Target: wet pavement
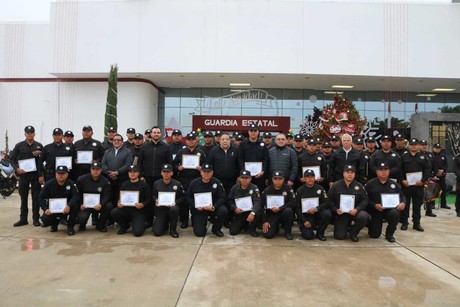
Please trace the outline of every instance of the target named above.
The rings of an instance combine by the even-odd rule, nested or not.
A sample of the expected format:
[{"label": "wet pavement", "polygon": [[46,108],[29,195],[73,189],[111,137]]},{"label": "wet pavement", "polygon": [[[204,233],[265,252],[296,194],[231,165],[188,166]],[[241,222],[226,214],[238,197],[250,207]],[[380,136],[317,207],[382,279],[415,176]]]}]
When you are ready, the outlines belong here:
[{"label": "wet pavement", "polygon": [[302,240],[298,227],[294,227],[294,241],[288,241],[281,235],[271,240],[250,237],[247,233],[231,237],[226,229],[224,238],[218,238],[211,234],[203,238],[194,237],[191,229],[178,229],[181,238],[174,239],[169,236],[154,237],[149,229],[142,237],[136,238],[130,232],[119,236],[112,227],[107,233],[99,233],[91,226],[72,237],[67,236],[66,226],[60,226],[57,233],[50,233],[49,229],[29,225],[15,228],[11,225],[18,220],[19,196],[15,194],[5,200],[0,197],[0,306],[127,306],[342,306],[460,306],[460,221],[454,210],[436,209],[437,218],[422,217],[423,234],[412,230],[395,232],[396,244],[388,243],[384,238],[370,239],[364,231],[360,235],[360,243],[332,240],[332,228],[327,229],[327,242]]}]

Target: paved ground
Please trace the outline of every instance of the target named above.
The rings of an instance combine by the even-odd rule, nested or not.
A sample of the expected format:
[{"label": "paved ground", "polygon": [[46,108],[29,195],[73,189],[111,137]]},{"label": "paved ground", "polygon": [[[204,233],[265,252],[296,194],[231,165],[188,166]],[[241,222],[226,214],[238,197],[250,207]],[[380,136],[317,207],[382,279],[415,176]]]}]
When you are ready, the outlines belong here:
[{"label": "paved ground", "polygon": [[194,237],[190,229],[180,231],[180,239],[174,239],[169,236],[153,237],[150,231],[138,239],[130,233],[119,236],[113,228],[106,234],[99,233],[89,225],[87,232],[68,237],[63,226],[57,233],[50,233],[48,229],[29,225],[17,228],[11,226],[18,218],[19,196],[15,194],[5,200],[0,197],[0,306],[242,306],[419,306],[460,306],[460,218],[456,217],[454,210],[436,209],[437,218],[422,218],[422,224],[426,231],[422,233],[412,230],[396,232],[397,243],[391,244],[383,239],[370,239],[365,232],[360,234],[361,241],[357,243],[333,240],[329,228],[327,242],[302,240],[296,227],[294,241],[287,241],[281,236],[272,240],[251,237],[247,234],[231,237],[226,229],[224,239],[209,235],[203,239]]}]

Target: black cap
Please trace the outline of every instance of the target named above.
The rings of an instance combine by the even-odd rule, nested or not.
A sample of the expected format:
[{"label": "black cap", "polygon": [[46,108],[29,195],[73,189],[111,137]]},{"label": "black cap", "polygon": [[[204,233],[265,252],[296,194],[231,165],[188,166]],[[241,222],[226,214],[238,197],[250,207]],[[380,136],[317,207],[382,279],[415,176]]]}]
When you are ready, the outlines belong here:
[{"label": "black cap", "polygon": [[109,127],[107,131],[110,132],[117,132],[117,130],[113,127]]},{"label": "black cap", "polygon": [[29,125],[30,126],[26,126],[24,129],[24,132],[33,132],[33,133],[35,132],[35,128],[34,127]]},{"label": "black cap", "polygon": [[127,133],[134,133],[135,135],[136,131],[134,128],[128,128],[126,132]]},{"label": "black cap", "polygon": [[201,169],[203,171],[212,171],[213,169],[212,165],[210,164],[204,164]]},{"label": "black cap", "polygon": [[339,137],[338,137],[334,135],[330,138],[330,141],[340,141]]},{"label": "black cap", "polygon": [[384,135],[384,137],[383,135],[380,141],[381,142],[385,140],[387,140],[391,141],[391,139],[388,135]]},{"label": "black cap", "polygon": [[151,132],[151,130],[150,129],[146,129],[144,133],[145,134],[150,134]]},{"label": "black cap", "polygon": [[325,148],[330,148],[331,146],[329,142],[325,142],[322,147]]},{"label": "black cap", "polygon": [[397,134],[395,137],[396,140],[400,139],[403,140],[405,139],[403,135],[401,134]]},{"label": "black cap", "polygon": [[350,171],[350,170],[355,172],[356,174],[356,170],[355,166],[351,165],[345,165],[344,170],[345,171]]},{"label": "black cap", "polygon": [[60,128],[55,128],[53,131],[53,135],[63,135],[63,130]]},{"label": "black cap", "polygon": [[315,139],[308,139],[307,144],[308,145],[316,145],[316,143]]},{"label": "black cap", "polygon": [[304,139],[309,139],[313,137],[308,133],[304,135],[303,136]]},{"label": "black cap", "polygon": [[355,144],[364,144],[364,142],[362,138],[356,138],[354,141]]},{"label": "black cap", "polygon": [[258,131],[258,126],[257,125],[253,123],[254,124],[250,124],[248,130]]},{"label": "black cap", "polygon": [[174,129],[172,133],[172,135],[179,134],[177,135],[182,135],[182,134],[181,130],[177,129]]},{"label": "black cap", "polygon": [[74,137],[74,135],[72,131],[68,130],[64,133],[64,136],[69,136]]},{"label": "black cap", "polygon": [[196,136],[195,137],[198,135],[197,131],[193,130],[188,134],[192,134]]},{"label": "black cap", "polygon": [[63,165],[61,165],[56,168],[56,173],[68,173],[68,170],[67,166]]},{"label": "black cap", "polygon": [[416,138],[411,138],[409,141],[409,145],[415,145],[419,144],[419,140]]},{"label": "black cap", "polygon": [[294,140],[297,141],[303,141],[303,137],[299,134],[297,134],[294,136]]},{"label": "black cap", "polygon": [[321,138],[316,138],[315,140],[317,145],[322,144],[322,142]]},{"label": "black cap", "polygon": [[188,133],[190,134],[187,134],[185,138],[188,139],[196,139],[196,135],[192,133]]},{"label": "black cap", "polygon": [[304,173],[304,175],[303,173],[304,177],[313,176],[315,176],[315,172],[311,169],[307,169]]},{"label": "black cap", "polygon": [[88,130],[89,131],[93,131],[93,128],[89,125],[85,125],[84,127],[83,125],[82,131]]},{"label": "black cap", "polygon": [[137,165],[130,165],[128,171],[134,171],[138,172],[140,171]]},{"label": "black cap", "polygon": [[92,162],[90,167],[93,168],[102,168],[102,163],[100,162]]},{"label": "black cap", "polygon": [[240,177],[251,177],[251,175],[250,171],[246,170],[242,170],[241,172],[240,170]]},{"label": "black cap", "polygon": [[294,138],[293,134],[289,133],[286,135],[286,138],[290,138],[293,139]]},{"label": "black cap", "polygon": [[171,172],[173,171],[173,168],[171,164],[163,164],[162,167],[162,171]]},{"label": "black cap", "polygon": [[421,139],[419,143],[422,145],[427,145],[428,144],[426,140],[424,139],[422,139],[422,141]]},{"label": "black cap", "polygon": [[214,136],[220,136],[222,132],[219,130],[217,130],[214,134]]},{"label": "black cap", "polygon": [[205,131],[203,135],[205,137],[213,137],[213,133],[210,131]]},{"label": "black cap", "polygon": [[264,132],[262,135],[263,138],[272,138],[272,134],[269,132]]},{"label": "black cap", "polygon": [[143,139],[143,135],[140,133],[136,133],[134,137],[134,139]]},{"label": "black cap", "polygon": [[378,169],[389,169],[389,167],[388,163],[382,162],[381,164],[380,162],[377,168]]},{"label": "black cap", "polygon": [[284,178],[284,173],[281,171],[276,171],[272,173],[272,178]]},{"label": "black cap", "polygon": [[440,143],[436,143],[432,146],[435,148],[441,148],[442,147]]},{"label": "black cap", "polygon": [[371,136],[366,139],[366,143],[372,142],[376,142],[375,138]]},{"label": "black cap", "polygon": [[236,135],[236,140],[239,141],[243,141],[244,140],[244,136],[242,135],[238,135],[237,137]]}]

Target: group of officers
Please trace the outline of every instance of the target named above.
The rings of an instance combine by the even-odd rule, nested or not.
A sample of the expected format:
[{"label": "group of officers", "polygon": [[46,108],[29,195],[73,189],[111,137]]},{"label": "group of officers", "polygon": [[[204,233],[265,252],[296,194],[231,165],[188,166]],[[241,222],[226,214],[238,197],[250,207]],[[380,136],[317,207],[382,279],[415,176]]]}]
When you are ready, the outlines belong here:
[{"label": "group of officers", "polygon": [[[27,225],[29,187],[32,192],[32,217],[34,226],[50,227],[51,232],[57,231],[59,223],[67,225],[67,235],[74,235],[77,222],[79,231],[84,231],[91,215],[92,223],[99,232],[107,232],[107,226],[119,225],[118,234],[125,234],[131,227],[133,235],[140,236],[151,226],[155,237],[168,233],[175,238],[179,237],[177,225],[184,229],[189,226],[190,216],[194,234],[201,237],[206,235],[208,221],[212,224],[212,232],[219,237],[225,236],[221,229],[226,226],[232,236],[247,230],[252,237],[258,237],[261,229],[264,238],[274,238],[283,228],[285,239],[292,240],[292,227],[297,220],[302,238],[326,240],[325,231],[329,224],[334,224],[334,238],[341,240],[348,238],[354,242],[359,241],[358,234],[367,225],[370,238],[380,238],[384,220],[389,222],[384,232],[387,242],[395,242],[394,234],[399,222],[403,231],[408,229],[411,203],[413,230],[424,231],[421,225],[421,208],[423,203],[424,185],[430,178],[436,178],[444,191],[447,161],[439,143],[433,145],[433,152],[427,152],[427,141],[411,138],[406,149],[403,135],[396,135],[394,149],[390,136],[381,136],[379,150],[373,137],[352,139],[351,135],[333,136],[326,142],[313,137],[278,133],[273,144],[271,132],[260,133],[257,125],[251,123],[246,140],[241,134],[230,135],[224,132],[204,131],[204,145],[198,146],[198,135],[195,131],[183,136],[181,130],[175,129],[165,142],[162,138],[162,130],[155,126],[141,134],[128,127],[126,134],[127,140],[112,127],[108,129],[107,140],[103,142],[93,139],[93,129],[89,125],[82,127],[82,138],[74,143],[74,133],[57,128],[52,131],[53,142],[45,146],[35,140],[35,127],[25,126],[25,140],[16,144],[10,155],[13,166],[19,176],[20,218],[13,226]],[[460,177],[460,154],[454,158],[454,169],[457,174],[457,184]],[[445,194],[441,194],[441,208],[450,209],[446,203]],[[431,204],[427,204],[425,215],[434,217]],[[122,195],[135,195],[135,200],[127,201]],[[54,208],[60,198],[65,204]],[[460,205],[456,203],[457,216],[460,216]]]}]

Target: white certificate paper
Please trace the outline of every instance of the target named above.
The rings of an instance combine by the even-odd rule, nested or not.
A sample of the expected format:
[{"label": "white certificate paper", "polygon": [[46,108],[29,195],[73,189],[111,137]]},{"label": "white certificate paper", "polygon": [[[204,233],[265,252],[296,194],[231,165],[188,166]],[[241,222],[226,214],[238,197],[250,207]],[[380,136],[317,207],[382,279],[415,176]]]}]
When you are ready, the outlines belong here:
[{"label": "white certificate paper", "polygon": [[266,197],[266,201],[267,209],[271,209],[275,207],[279,208],[280,207],[284,205],[284,196],[280,195],[267,195]]},{"label": "white certificate paper", "polygon": [[251,211],[253,207],[252,199],[251,195],[246,197],[237,198],[236,197],[235,202],[236,207],[246,212],[247,211]]},{"label": "white certificate paper", "polygon": [[94,193],[84,193],[83,196],[83,205],[87,208],[93,208],[97,205],[100,204],[100,194]]},{"label": "white certificate paper", "polygon": [[212,198],[212,192],[205,192],[203,193],[195,193],[194,196],[195,208],[205,207],[211,205],[213,205]]},{"label": "white certificate paper", "polygon": [[382,193],[381,195],[382,207],[385,208],[394,208],[400,203],[400,199],[399,194],[395,193]]},{"label": "white certificate paper", "polygon": [[35,158],[29,158],[31,159],[18,160],[19,168],[25,171],[26,172],[30,172],[37,171],[36,162]]},{"label": "white certificate paper", "polygon": [[321,175],[320,166],[304,166],[306,167],[302,167],[302,177],[305,172],[305,171],[309,169],[313,170],[315,175],[315,179],[321,178]]},{"label": "white certificate paper", "polygon": [[344,194],[340,195],[340,210],[342,210],[342,212],[347,213],[354,209],[355,205],[355,195],[347,195]]},{"label": "white certificate paper", "polygon": [[182,166],[186,169],[196,169],[199,165],[200,160],[200,156],[196,155],[191,155],[186,154],[182,155]]},{"label": "white certificate paper", "polygon": [[315,208],[319,206],[319,199],[318,197],[315,197],[311,198],[302,198],[301,201],[302,209],[302,213],[307,213],[308,210],[312,208]]},{"label": "white certificate paper", "polygon": [[64,211],[64,209],[67,205],[67,199],[65,198],[50,198],[49,201],[49,209],[51,213],[63,213]]},{"label": "white certificate paper", "polygon": [[260,173],[262,172],[262,162],[244,162],[245,170],[249,171],[251,174],[251,176],[255,176]]},{"label": "white certificate paper", "polygon": [[124,206],[135,206],[135,204],[139,202],[139,191],[126,191],[122,190],[121,192],[120,190],[120,203]]},{"label": "white certificate paper", "polygon": [[80,164],[91,164],[93,160],[93,151],[77,151],[77,163]]},{"label": "white certificate paper", "polygon": [[55,164],[56,170],[58,166],[66,166],[69,170],[72,169],[72,157],[70,156],[65,156],[61,157],[56,157],[56,162]]},{"label": "white certificate paper", "polygon": [[422,172],[414,172],[410,173],[406,173],[406,178],[410,186],[416,185],[416,182],[422,180]]},{"label": "white certificate paper", "polygon": [[158,205],[161,206],[174,206],[175,202],[175,198],[176,194],[175,192],[158,192]]}]

